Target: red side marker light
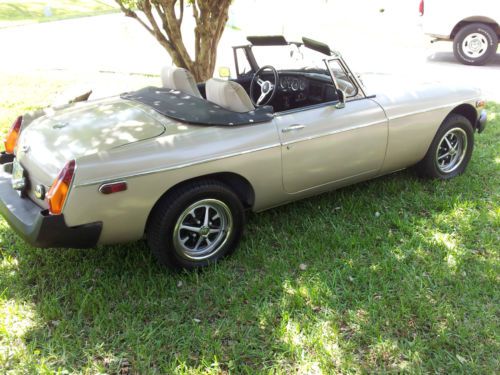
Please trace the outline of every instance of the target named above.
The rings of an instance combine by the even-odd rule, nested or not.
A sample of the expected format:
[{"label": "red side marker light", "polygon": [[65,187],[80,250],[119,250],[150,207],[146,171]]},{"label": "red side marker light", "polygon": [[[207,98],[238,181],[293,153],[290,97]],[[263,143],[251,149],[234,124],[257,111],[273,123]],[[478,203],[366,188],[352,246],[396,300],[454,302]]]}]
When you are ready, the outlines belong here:
[{"label": "red side marker light", "polygon": [[106,195],[123,191],[127,190],[127,183],[123,181],[118,182],[108,183],[107,183],[100,186],[99,188],[99,192]]}]

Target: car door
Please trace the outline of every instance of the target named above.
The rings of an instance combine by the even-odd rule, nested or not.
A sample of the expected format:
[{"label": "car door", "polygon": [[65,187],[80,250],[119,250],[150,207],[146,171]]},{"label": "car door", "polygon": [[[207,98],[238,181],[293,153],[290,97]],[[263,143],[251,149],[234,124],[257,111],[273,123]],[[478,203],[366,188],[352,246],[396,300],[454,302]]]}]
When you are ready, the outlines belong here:
[{"label": "car door", "polygon": [[274,117],[279,133],[282,146],[282,159],[283,181],[285,191],[289,193],[297,193],[305,190],[354,178],[362,179],[377,175],[383,163],[387,145],[388,123],[384,111],[376,102],[368,98],[362,98],[346,102],[345,108],[338,108],[334,103],[330,103],[279,113]]}]

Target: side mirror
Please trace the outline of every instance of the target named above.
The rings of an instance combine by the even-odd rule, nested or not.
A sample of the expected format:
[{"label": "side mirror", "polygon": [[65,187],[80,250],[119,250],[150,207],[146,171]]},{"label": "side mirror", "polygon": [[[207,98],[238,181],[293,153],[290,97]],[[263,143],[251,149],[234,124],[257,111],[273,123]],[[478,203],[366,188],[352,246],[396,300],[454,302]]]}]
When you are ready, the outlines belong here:
[{"label": "side mirror", "polygon": [[220,78],[226,78],[226,79],[230,77],[231,75],[230,68],[226,67],[220,67],[218,73]]},{"label": "side mirror", "polygon": [[337,89],[337,92],[339,103],[336,104],[336,108],[339,109],[345,108],[346,99],[346,95],[344,91],[340,89]]}]

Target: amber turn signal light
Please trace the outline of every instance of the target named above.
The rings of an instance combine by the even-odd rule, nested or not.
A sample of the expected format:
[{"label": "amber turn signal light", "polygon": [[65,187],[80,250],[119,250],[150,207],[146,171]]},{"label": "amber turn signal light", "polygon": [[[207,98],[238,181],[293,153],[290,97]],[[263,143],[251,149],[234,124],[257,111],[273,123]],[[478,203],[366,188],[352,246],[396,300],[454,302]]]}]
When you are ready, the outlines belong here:
[{"label": "amber turn signal light", "polygon": [[46,195],[46,199],[49,206],[49,210],[50,214],[54,215],[58,215],[62,213],[63,207],[70,189],[71,184],[73,179],[75,168],[75,161],[73,160],[66,164],[57,177],[54,181],[51,187]]},{"label": "amber turn signal light", "polygon": [[22,120],[22,116],[19,116],[14,122],[11,127],[4,141],[5,152],[9,154],[14,154],[15,147],[16,147],[19,136],[21,130]]}]

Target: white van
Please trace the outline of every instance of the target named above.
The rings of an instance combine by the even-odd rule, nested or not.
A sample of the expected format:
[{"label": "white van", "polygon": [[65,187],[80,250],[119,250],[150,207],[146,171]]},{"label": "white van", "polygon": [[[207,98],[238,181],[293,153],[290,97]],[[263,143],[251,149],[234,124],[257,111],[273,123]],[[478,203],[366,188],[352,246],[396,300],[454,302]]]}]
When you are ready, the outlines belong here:
[{"label": "white van", "polygon": [[434,41],[453,41],[453,49],[455,57],[462,63],[472,65],[482,65],[492,56],[496,53],[500,36],[500,0],[421,0],[419,9],[423,19],[424,32],[435,38]]}]

